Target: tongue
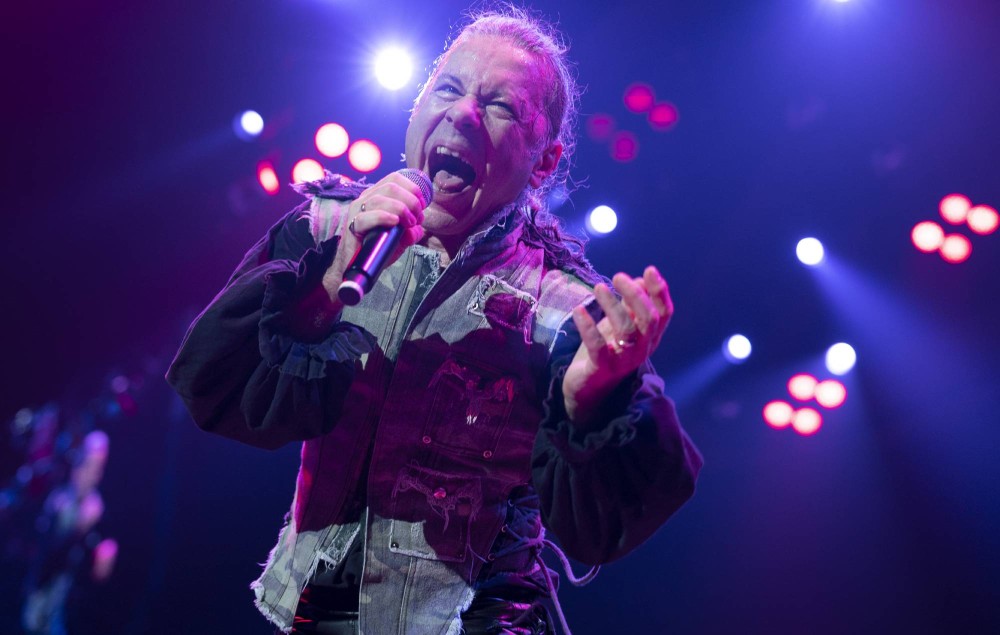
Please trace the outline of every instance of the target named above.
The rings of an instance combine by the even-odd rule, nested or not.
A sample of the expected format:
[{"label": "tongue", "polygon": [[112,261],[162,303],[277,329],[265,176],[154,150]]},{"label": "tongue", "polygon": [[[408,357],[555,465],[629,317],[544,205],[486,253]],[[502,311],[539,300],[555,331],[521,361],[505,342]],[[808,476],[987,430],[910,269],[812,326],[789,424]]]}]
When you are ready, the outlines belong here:
[{"label": "tongue", "polygon": [[465,179],[444,169],[436,171],[433,179],[433,183],[437,189],[447,192],[455,192],[463,189],[466,185]]}]

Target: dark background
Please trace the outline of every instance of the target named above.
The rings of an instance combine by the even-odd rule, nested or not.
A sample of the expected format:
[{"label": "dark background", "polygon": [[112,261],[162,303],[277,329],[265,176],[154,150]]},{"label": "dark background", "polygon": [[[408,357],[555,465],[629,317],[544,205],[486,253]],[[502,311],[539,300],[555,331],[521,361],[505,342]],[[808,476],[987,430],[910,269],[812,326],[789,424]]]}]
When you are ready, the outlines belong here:
[{"label": "dark background", "polygon": [[[634,556],[607,568],[590,587],[559,594],[575,633],[995,633],[1000,626],[1000,529],[997,311],[1000,235],[972,236],[973,256],[958,267],[914,249],[908,235],[916,221],[936,219],[940,197],[959,191],[978,203],[1000,206],[997,160],[1000,147],[1000,5],[992,0],[929,0],[624,2],[533,3],[567,33],[585,92],[574,176],[584,183],[558,212],[574,227],[599,202],[619,210],[619,229],[590,244],[591,259],[605,273],[658,264],[670,282],[678,312],[655,359],[706,462],[696,498]],[[133,413],[99,419],[112,438],[102,529],[121,543],[119,566],[108,585],[79,590],[70,607],[73,633],[268,633],[247,588],[272,545],[291,498],[298,449],[263,452],[202,434],[186,417],[160,378],[189,320],[213,297],[248,246],[299,199],[288,188],[268,198],[255,182],[257,161],[274,160],[284,184],[295,159],[316,154],[311,137],[320,124],[333,120],[383,146],[381,176],[396,168],[414,85],[393,95],[375,86],[366,64],[380,44],[399,41],[416,51],[423,69],[439,51],[467,4],[298,0],[207,2],[23,3],[4,12],[3,35],[4,364],[0,420],[53,401],[65,418],[106,398],[110,378],[123,373],[132,380]],[[783,384],[794,371],[822,371],[822,352],[838,340],[858,349],[859,365],[846,379],[849,399],[812,438],[766,427],[760,413],[765,402],[788,396]],[[679,125],[658,133],[621,104],[624,89],[644,81],[680,109]],[[607,113],[641,142],[637,160],[619,164],[582,130],[592,113]],[[16,632],[21,568],[15,561],[0,574],[0,632]],[[247,107],[261,111],[269,125],[260,139],[242,143],[230,130],[233,115]],[[823,239],[830,257],[824,268],[806,269],[794,257],[795,242],[808,234]],[[719,361],[721,341],[736,331],[752,338],[755,356],[731,368]],[[329,169],[358,177],[342,158],[324,161]],[[5,451],[0,479],[11,477],[17,456]]]}]

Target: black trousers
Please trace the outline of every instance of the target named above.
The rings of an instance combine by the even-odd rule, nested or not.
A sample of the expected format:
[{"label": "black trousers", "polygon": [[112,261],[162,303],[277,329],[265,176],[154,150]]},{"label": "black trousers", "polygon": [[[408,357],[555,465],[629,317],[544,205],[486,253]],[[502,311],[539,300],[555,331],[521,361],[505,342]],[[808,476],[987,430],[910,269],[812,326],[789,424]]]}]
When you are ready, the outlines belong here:
[{"label": "black trousers", "polygon": [[[537,596],[517,587],[502,587],[476,596],[468,610],[462,614],[463,632],[467,635],[554,635],[552,623],[547,610],[538,601]],[[358,627],[358,587],[339,588],[310,584],[304,591],[297,609],[292,634],[355,635]]]}]

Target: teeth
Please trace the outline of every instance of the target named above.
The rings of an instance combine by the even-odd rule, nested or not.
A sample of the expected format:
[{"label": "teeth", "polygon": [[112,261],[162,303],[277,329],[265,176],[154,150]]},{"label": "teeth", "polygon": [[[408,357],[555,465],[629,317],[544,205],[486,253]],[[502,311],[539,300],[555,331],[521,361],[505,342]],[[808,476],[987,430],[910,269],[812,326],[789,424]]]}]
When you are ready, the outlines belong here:
[{"label": "teeth", "polygon": [[468,163],[462,155],[455,151],[442,146],[438,146],[435,150],[436,154],[441,154],[451,156]]}]

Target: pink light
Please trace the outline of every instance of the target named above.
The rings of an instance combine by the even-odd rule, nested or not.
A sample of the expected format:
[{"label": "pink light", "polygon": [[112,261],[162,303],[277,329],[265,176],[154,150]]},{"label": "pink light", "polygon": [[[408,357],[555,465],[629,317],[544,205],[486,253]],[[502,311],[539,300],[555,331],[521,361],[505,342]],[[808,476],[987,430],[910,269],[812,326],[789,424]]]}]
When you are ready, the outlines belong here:
[{"label": "pink light", "polygon": [[946,237],[941,245],[940,252],[941,256],[949,263],[956,264],[963,262],[970,257],[972,248],[970,241],[965,236],[958,234],[953,234]]},{"label": "pink light", "polygon": [[603,142],[609,140],[615,129],[616,125],[614,118],[611,115],[603,113],[596,113],[587,118],[586,127],[588,135],[592,140]]},{"label": "pink light", "polygon": [[613,159],[620,162],[629,162],[634,160],[637,156],[639,148],[638,138],[633,133],[625,131],[620,131],[614,135],[611,146],[611,154]]},{"label": "pink light", "polygon": [[381,152],[376,144],[368,140],[363,139],[354,142],[350,147],[348,154],[348,158],[350,163],[353,168],[360,172],[366,173],[374,170],[380,165],[381,159]]},{"label": "pink light", "polygon": [[315,143],[317,148],[320,153],[327,157],[333,158],[341,156],[347,151],[349,144],[349,137],[345,128],[338,124],[334,123],[327,123],[319,128],[315,136]]},{"label": "pink light", "polygon": [[846,389],[842,383],[836,380],[829,379],[821,382],[816,386],[815,393],[815,398],[819,405],[829,409],[834,409],[840,407],[846,401],[847,393]]},{"label": "pink light", "polygon": [[976,233],[982,235],[986,235],[990,234],[996,230],[998,226],[998,213],[996,209],[985,205],[978,205],[970,210],[966,220],[971,230]]},{"label": "pink light", "polygon": [[801,401],[806,401],[811,400],[814,396],[816,387],[818,382],[816,378],[808,374],[798,374],[789,379],[787,386],[788,390],[791,396]]},{"label": "pink light", "polygon": [[293,183],[301,183],[317,181],[323,179],[324,175],[324,171],[321,165],[317,161],[307,158],[299,160],[294,166],[292,172],[292,177]]},{"label": "pink light", "polygon": [[939,207],[941,215],[945,220],[953,224],[959,224],[964,223],[971,207],[971,202],[969,198],[960,194],[951,194],[943,198],[940,203]]},{"label": "pink light", "polygon": [[648,118],[650,125],[655,129],[661,131],[665,131],[673,127],[679,121],[679,113],[676,107],[672,104],[668,102],[662,102],[657,104],[649,111]]},{"label": "pink light", "polygon": [[799,433],[805,436],[813,435],[822,426],[822,416],[815,410],[811,408],[803,408],[795,412],[792,421],[792,427]]},{"label": "pink light", "polygon": [[627,109],[634,113],[641,114],[649,111],[653,108],[655,97],[653,89],[648,84],[640,83],[636,83],[627,88],[624,95],[624,102]]},{"label": "pink light", "polygon": [[783,401],[772,401],[765,406],[763,410],[763,416],[767,424],[776,429],[784,428],[789,425],[792,421],[794,410],[791,405]]},{"label": "pink light", "polygon": [[279,180],[273,166],[268,162],[261,162],[258,166],[257,173],[258,181],[263,188],[269,195],[273,195],[277,194],[280,188]]},{"label": "pink light", "polygon": [[926,253],[930,253],[938,250],[941,246],[944,240],[944,232],[940,225],[932,221],[924,221],[916,225],[911,232],[911,239],[918,250]]}]

